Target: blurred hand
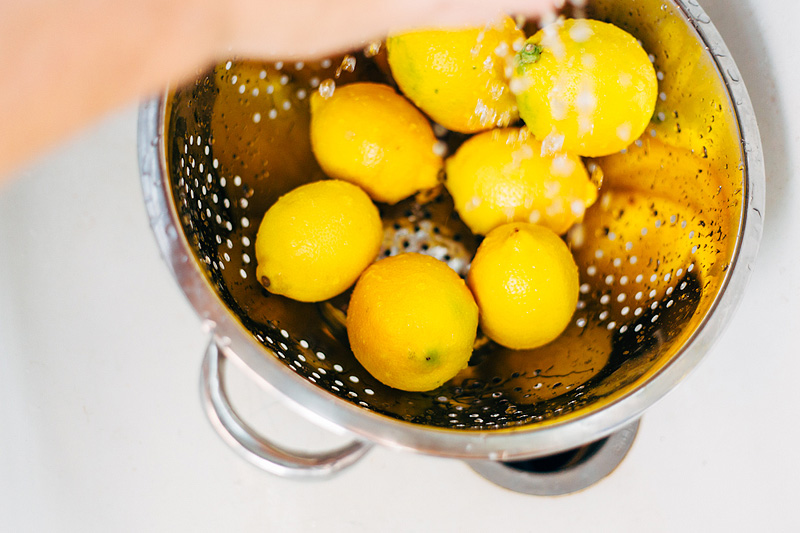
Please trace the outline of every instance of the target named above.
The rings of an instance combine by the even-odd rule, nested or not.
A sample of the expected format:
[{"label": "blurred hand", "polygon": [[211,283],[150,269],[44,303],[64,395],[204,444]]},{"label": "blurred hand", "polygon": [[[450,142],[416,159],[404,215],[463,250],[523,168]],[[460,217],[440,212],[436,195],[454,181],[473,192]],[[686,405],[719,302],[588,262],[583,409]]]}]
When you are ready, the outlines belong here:
[{"label": "blurred hand", "polygon": [[0,180],[18,165],[111,110],[192,76],[199,69],[233,55],[270,60],[306,59],[341,52],[384,37],[387,33],[416,27],[451,26],[488,23],[502,13],[536,16],[565,0],[112,0],[42,0],[30,1],[0,0],[0,61],[5,75],[0,77]]}]

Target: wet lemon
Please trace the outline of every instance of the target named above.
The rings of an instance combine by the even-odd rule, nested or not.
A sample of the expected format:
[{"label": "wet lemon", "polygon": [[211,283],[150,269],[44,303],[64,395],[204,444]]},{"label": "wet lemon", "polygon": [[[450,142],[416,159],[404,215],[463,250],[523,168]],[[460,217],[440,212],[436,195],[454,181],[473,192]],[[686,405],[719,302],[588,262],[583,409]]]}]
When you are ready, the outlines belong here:
[{"label": "wet lemon", "polygon": [[566,232],[575,222],[581,220],[585,210],[597,198],[597,188],[590,180],[589,175],[580,158],[567,154],[543,154],[542,145],[525,129],[506,128],[482,133],[467,140],[446,163],[446,186],[452,197],[458,214],[474,233],[485,234],[501,224],[514,221],[539,223],[559,234]]},{"label": "wet lemon", "polygon": [[387,40],[388,61],[394,78],[403,93],[436,122],[451,130],[466,133],[478,132],[498,126],[507,126],[518,119],[516,100],[507,83],[513,67],[514,49],[519,49],[525,37],[508,16],[496,22],[485,27],[456,30],[433,30],[417,31],[390,36]]},{"label": "wet lemon", "polygon": [[382,225],[378,210],[367,195],[357,186],[339,180],[324,180],[301,186],[282,196],[265,214],[258,229],[255,246],[257,265],[257,278],[268,291],[304,302],[322,301],[337,295],[349,288],[363,271],[377,256],[383,235]]},{"label": "wet lemon", "polygon": [[500,345],[514,349],[530,349],[545,345],[558,337],[567,326],[576,308],[579,290],[578,269],[566,244],[552,231],[544,227],[528,223],[511,223],[499,227],[489,233],[481,244],[473,260],[468,276],[468,284],[474,295],[480,310],[480,325],[485,334]]},{"label": "wet lemon", "polygon": [[544,141],[548,149],[569,151],[582,156],[603,156],[622,150],[643,133],[654,112],[658,89],[655,70],[646,52],[634,37],[613,25],[590,19],[569,19],[546,27],[529,39],[518,55],[511,86],[517,95],[520,116],[537,139]]},{"label": "wet lemon", "polygon": [[466,366],[472,353],[478,322],[478,309],[472,295],[461,278],[443,262],[422,254],[409,253],[380,260],[366,270],[356,284],[348,308],[346,323],[349,341],[354,355],[371,375],[390,387],[411,391],[425,391],[434,389],[453,377]]},{"label": "wet lemon", "polygon": [[371,83],[357,83],[336,88],[332,96],[326,98],[315,92],[311,98],[311,142],[317,161],[328,176],[358,184],[376,201],[393,204],[421,190],[436,187],[443,158],[436,153],[437,142],[429,122],[413,105],[387,85]]}]

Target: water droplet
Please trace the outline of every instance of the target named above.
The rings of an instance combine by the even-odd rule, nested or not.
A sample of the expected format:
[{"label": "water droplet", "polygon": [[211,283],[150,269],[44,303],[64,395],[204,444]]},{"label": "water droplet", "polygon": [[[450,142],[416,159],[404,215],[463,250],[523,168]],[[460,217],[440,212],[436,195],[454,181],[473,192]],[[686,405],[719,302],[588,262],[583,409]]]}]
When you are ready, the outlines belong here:
[{"label": "water droplet", "polygon": [[318,91],[321,97],[326,99],[332,97],[335,91],[336,85],[334,80],[330,79],[327,79],[320,83]]}]

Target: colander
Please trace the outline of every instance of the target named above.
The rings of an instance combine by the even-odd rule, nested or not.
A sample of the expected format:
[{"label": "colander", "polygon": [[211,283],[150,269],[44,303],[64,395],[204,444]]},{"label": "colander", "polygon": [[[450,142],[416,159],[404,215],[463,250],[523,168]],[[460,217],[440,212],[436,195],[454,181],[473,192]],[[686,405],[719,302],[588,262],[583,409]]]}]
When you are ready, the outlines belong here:
[{"label": "colander", "polygon": [[[429,392],[404,392],[383,386],[361,367],[349,350],[344,325],[348,294],[320,304],[300,303],[266,292],[256,280],[254,242],[261,216],[279,196],[302,183],[323,178],[309,145],[309,93],[362,79],[392,83],[379,42],[358,52],[313,63],[262,63],[234,58],[198,75],[195,81],[141,105],[139,121],[139,155],[145,201],[156,239],[170,270],[213,336],[204,360],[201,383],[208,415],[222,436],[247,459],[271,472],[288,476],[322,477],[354,463],[373,444],[467,461],[489,478],[501,466],[558,454],[594,443],[611,442],[612,463],[581,474],[583,482],[544,491],[567,492],[605,475],[625,454],[641,414],[680,381],[698,363],[730,319],[749,277],[761,234],[764,203],[764,167],[755,117],[738,69],[709,18],[694,0],[597,0],[586,4],[585,15],[619,25],[640,40],[657,69],[660,90],[655,114],[645,134],[623,153],[587,162],[601,188],[600,199],[566,238],[575,252],[581,278],[580,299],[569,327],[558,340],[540,349],[520,352],[504,349],[479,336],[469,367],[442,387]],[[227,359],[236,361],[317,423],[352,435],[352,443],[330,452],[313,454],[285,449],[246,426],[227,402],[222,371]],[[478,242],[459,220],[446,193],[436,192],[380,208],[386,231],[380,257],[413,251],[433,255],[464,275]],[[450,153],[467,137],[435,127],[442,149]]]}]

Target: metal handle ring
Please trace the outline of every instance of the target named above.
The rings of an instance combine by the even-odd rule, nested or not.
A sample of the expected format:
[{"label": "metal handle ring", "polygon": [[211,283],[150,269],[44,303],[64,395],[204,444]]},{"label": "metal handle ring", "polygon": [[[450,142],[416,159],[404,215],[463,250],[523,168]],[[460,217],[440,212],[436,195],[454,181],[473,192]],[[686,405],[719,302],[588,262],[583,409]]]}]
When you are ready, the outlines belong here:
[{"label": "metal handle ring", "polygon": [[331,451],[316,453],[309,453],[290,450],[277,445],[260,435],[251,428],[239,417],[230,404],[223,385],[224,369],[224,354],[213,338],[206,351],[202,367],[200,385],[202,397],[206,413],[214,428],[227,444],[243,458],[258,467],[272,474],[283,477],[315,479],[327,478],[354,464],[372,447],[371,443],[357,440]]}]

